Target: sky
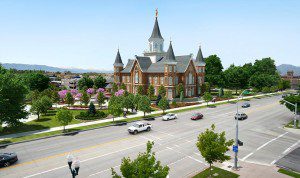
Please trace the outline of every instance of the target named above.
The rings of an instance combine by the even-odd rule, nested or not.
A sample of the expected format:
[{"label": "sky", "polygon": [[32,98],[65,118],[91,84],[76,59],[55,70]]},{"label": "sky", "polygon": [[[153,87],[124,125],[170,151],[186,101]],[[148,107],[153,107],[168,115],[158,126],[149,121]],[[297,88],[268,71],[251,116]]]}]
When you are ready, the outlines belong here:
[{"label": "sky", "polygon": [[153,28],[155,17],[155,9],[158,8],[159,15],[158,19],[162,35],[165,41],[164,49],[167,50],[171,38],[175,55],[184,55],[193,53],[195,57],[200,44],[204,57],[215,54],[221,58],[224,68],[231,64],[240,65],[266,57],[274,58],[276,65],[285,64],[291,64],[300,66],[299,54],[300,48],[300,0],[253,0],[249,1],[241,0],[174,0],[170,1],[146,0],[55,0],[0,0],[0,63],[10,63],[39,64],[60,67],[75,67],[79,68],[112,70],[118,47],[124,64],[136,55],[142,55],[144,51],[148,49],[148,40]]}]

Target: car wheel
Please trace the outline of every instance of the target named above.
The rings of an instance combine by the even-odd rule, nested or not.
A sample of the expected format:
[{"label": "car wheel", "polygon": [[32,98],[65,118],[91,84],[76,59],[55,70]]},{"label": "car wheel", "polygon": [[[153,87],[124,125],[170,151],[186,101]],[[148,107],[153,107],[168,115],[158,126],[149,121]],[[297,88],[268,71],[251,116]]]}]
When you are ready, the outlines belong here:
[{"label": "car wheel", "polygon": [[138,133],[136,129],[134,132],[134,134],[137,134]]},{"label": "car wheel", "polygon": [[152,129],[149,127],[148,126],[147,131],[150,131]]},{"label": "car wheel", "polygon": [[10,164],[11,163],[8,162],[4,163],[4,167],[8,167]]}]

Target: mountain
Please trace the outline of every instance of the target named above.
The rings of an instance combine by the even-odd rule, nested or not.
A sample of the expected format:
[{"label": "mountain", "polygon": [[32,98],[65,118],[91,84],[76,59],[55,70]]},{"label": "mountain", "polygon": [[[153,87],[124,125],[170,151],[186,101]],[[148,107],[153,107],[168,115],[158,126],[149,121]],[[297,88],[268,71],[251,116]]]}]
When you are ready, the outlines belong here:
[{"label": "mountain", "polygon": [[277,65],[277,69],[281,75],[285,75],[287,72],[288,71],[292,70],[294,71],[294,75],[296,76],[300,76],[300,66],[296,66],[288,64],[282,64],[278,66]]},{"label": "mountain", "polygon": [[39,70],[51,72],[62,72],[69,71],[73,73],[87,73],[91,72],[100,73],[110,73],[113,71],[107,70],[89,69],[71,68],[65,68],[53,67],[45,65],[37,65],[27,64],[9,63],[3,63],[1,64],[4,68],[8,69],[25,70]]}]

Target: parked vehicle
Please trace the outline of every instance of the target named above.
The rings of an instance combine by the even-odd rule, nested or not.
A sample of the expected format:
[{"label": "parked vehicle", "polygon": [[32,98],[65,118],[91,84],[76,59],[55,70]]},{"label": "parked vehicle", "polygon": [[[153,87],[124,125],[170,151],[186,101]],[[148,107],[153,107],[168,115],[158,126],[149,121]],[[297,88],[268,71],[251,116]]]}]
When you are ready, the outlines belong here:
[{"label": "parked vehicle", "polygon": [[242,106],[242,108],[246,108],[250,107],[250,103],[244,103]]},{"label": "parked vehicle", "polygon": [[16,162],[17,160],[18,162],[18,158],[16,153],[0,153],[0,166],[3,167],[7,167]]},{"label": "parked vehicle", "polygon": [[192,115],[191,120],[198,120],[203,118],[203,115],[200,113],[196,113]]},{"label": "parked vehicle", "polygon": [[131,126],[128,128],[128,132],[132,134],[136,134],[143,131],[150,131],[152,126],[150,125],[152,124],[140,122],[137,122],[135,123]]},{"label": "parked vehicle", "polygon": [[238,113],[235,115],[235,119],[242,120],[244,120],[248,118],[248,116],[244,113],[240,112],[242,113]]},{"label": "parked vehicle", "polygon": [[167,113],[169,114],[164,115],[162,119],[164,121],[172,120],[173,119],[177,119],[177,114],[171,113]]}]

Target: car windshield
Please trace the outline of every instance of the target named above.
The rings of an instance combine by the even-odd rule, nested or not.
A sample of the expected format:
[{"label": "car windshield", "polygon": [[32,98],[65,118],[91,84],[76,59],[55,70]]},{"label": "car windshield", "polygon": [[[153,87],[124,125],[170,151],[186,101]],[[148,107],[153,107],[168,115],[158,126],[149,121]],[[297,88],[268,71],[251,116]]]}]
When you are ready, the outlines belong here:
[{"label": "car windshield", "polygon": [[174,115],[170,113],[168,114],[167,115],[167,116],[171,116]]},{"label": "car windshield", "polygon": [[133,124],[133,127],[139,127],[139,124],[135,124],[137,123]]},{"label": "car windshield", "polygon": [[199,113],[195,113],[195,114],[192,115],[194,116],[199,116],[200,114]]}]

